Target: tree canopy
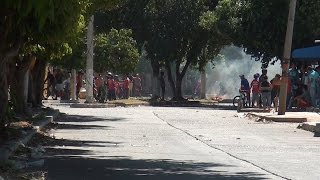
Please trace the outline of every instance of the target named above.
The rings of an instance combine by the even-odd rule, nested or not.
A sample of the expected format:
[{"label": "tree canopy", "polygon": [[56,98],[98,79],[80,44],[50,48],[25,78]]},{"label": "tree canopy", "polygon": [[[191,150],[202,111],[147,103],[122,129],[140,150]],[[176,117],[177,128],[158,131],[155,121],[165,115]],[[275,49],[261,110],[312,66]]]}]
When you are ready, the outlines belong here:
[{"label": "tree canopy", "polygon": [[109,71],[122,74],[130,73],[134,71],[139,59],[139,51],[136,46],[136,41],[132,37],[132,31],[127,29],[122,29],[118,30],[114,29],[110,29],[112,30],[107,34],[101,33],[96,36],[95,56],[94,67],[95,71],[100,72],[104,72]]},{"label": "tree canopy", "polygon": [[[253,56],[256,60],[260,60],[266,65],[275,58],[280,59],[282,58],[286,30],[289,7],[289,0],[272,0],[268,1],[250,0],[221,0],[216,11],[220,21],[220,25],[226,34],[230,35],[236,45],[241,46],[245,48],[245,52]],[[316,0],[312,0],[308,1],[298,0],[296,11],[295,25],[294,29],[293,48],[296,48],[311,45],[313,44],[314,39],[320,36],[320,30],[319,26],[320,20],[320,14],[318,11],[320,7],[320,3]]]}]

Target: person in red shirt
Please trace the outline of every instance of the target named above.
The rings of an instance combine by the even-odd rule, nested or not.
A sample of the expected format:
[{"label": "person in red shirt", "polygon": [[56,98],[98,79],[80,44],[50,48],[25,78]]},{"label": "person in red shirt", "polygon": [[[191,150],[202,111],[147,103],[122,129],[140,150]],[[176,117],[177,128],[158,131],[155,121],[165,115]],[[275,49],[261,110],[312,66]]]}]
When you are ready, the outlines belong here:
[{"label": "person in red shirt", "polygon": [[107,86],[108,90],[108,99],[109,101],[114,100],[116,99],[115,94],[115,84],[114,79],[112,74],[108,74]]},{"label": "person in red shirt", "polygon": [[259,105],[259,95],[260,91],[259,86],[259,82],[258,80],[259,76],[260,75],[256,74],[255,73],[254,78],[251,83],[252,100],[251,103],[252,101],[252,107],[258,107]]}]

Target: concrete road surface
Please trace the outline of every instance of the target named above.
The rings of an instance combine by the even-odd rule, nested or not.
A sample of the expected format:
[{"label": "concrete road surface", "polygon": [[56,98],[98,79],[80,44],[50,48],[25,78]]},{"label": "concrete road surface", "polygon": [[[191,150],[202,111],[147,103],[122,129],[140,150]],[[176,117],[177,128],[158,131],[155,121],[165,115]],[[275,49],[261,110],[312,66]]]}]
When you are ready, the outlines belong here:
[{"label": "concrete road surface", "polygon": [[123,108],[89,109],[73,109],[68,107],[56,106],[65,114],[59,120],[58,128],[52,132],[57,139],[55,143],[49,147],[45,166],[50,180],[93,180],[106,179],[127,180],[150,179],[154,180],[161,179],[167,180],[222,179],[320,179],[320,139],[309,132],[296,129],[297,124],[272,123],[256,122],[240,116],[234,111],[192,108],[177,108],[145,107]]}]

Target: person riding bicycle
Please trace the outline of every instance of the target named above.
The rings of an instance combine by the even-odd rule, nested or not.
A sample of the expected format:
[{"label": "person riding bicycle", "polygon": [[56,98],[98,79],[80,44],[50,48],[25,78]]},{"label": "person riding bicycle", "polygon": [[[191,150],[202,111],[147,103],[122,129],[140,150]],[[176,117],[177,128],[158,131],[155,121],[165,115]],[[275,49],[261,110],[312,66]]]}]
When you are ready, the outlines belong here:
[{"label": "person riding bicycle", "polygon": [[246,105],[250,106],[251,102],[250,104],[250,85],[248,81],[245,77],[244,75],[241,75],[239,76],[241,80],[241,84],[240,89],[239,91],[241,92],[245,92],[247,96],[247,98],[248,104]]}]

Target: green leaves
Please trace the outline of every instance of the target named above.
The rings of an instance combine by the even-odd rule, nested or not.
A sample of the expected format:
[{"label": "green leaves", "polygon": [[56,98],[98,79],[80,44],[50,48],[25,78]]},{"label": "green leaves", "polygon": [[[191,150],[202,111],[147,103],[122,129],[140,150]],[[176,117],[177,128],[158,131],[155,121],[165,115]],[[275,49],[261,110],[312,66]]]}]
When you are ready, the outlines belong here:
[{"label": "green leaves", "polygon": [[107,34],[101,33],[96,36],[95,57],[95,64],[94,66],[96,71],[101,72],[111,71],[117,73],[123,74],[134,71],[140,57],[138,49],[136,47],[136,41],[132,37],[132,31],[128,29],[121,29],[119,30],[113,29]]},{"label": "green leaves", "polygon": [[215,28],[217,24],[218,20],[217,15],[216,17],[215,12],[211,11],[208,11],[204,13],[203,14],[200,18],[200,20],[199,25],[203,28],[207,30],[210,30]]},{"label": "green leaves", "polygon": [[[270,0],[266,1],[254,0],[220,0],[217,10],[217,14],[225,28],[223,28],[224,32],[229,34],[235,44],[239,46],[243,46],[248,54],[250,54],[257,60],[261,61],[266,65],[275,58],[281,59],[283,52],[283,48],[286,30],[288,14],[289,0]],[[304,46],[308,44],[311,45],[316,37],[320,36],[319,26],[320,20],[320,14],[318,10],[320,7],[320,3],[316,0],[302,1],[304,0],[298,0],[296,11],[296,15],[293,42],[293,48]]]}]

